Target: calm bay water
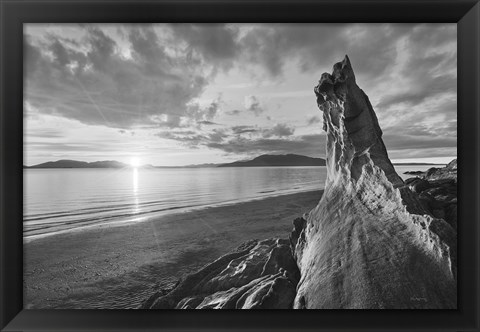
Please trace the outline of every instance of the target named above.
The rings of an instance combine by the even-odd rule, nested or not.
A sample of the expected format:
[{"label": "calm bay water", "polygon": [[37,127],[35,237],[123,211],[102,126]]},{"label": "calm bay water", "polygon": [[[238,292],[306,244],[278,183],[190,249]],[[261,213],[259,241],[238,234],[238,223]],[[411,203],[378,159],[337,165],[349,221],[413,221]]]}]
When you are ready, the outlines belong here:
[{"label": "calm bay water", "polygon": [[[297,192],[323,189],[326,176],[326,167],[253,167],[251,168],[188,168],[154,169],[30,169],[24,170],[24,235],[25,239],[109,223],[117,223],[141,221],[153,216],[211,206],[215,206]],[[407,170],[426,170],[431,166],[396,166],[398,173],[405,178],[410,176],[402,174]]]},{"label": "calm bay water", "polygon": [[161,169],[28,169],[24,171],[24,237],[29,238],[55,232],[108,223],[139,221],[152,216],[198,208],[228,204],[270,196],[323,188],[326,175],[326,167],[256,167],[254,168],[183,168]]}]

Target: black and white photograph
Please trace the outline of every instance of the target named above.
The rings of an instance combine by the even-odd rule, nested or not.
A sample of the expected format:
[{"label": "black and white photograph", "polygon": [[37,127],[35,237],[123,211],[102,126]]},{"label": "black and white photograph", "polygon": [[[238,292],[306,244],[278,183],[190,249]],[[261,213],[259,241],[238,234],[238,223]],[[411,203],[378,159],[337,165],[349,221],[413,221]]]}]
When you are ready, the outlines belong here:
[{"label": "black and white photograph", "polygon": [[27,23],[23,25],[23,306],[29,309],[457,309],[457,24],[453,23],[137,23]]}]

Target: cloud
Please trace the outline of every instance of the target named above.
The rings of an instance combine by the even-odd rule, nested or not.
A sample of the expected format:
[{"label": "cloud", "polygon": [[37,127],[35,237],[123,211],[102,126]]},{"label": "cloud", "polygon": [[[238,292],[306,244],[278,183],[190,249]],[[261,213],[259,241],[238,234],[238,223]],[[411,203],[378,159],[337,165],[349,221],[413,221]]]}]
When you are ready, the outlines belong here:
[{"label": "cloud", "polygon": [[390,135],[384,135],[383,139],[388,151],[393,150],[413,149],[424,150],[422,149],[429,150],[427,149],[433,150],[439,148],[453,148],[457,146],[457,141],[456,137],[430,136],[422,135],[424,136],[402,135],[388,134]]},{"label": "cloud", "polygon": [[192,119],[198,122],[209,122],[215,118],[220,109],[221,98],[220,97],[216,100],[212,101],[209,105],[205,107],[201,107],[198,102],[187,105],[186,113],[190,119]]},{"label": "cloud", "polygon": [[42,150],[62,153],[66,154],[74,152],[82,152],[89,153],[93,151],[98,152],[107,152],[111,151],[111,147],[105,144],[83,143],[73,143],[51,142],[47,142],[29,141],[27,145],[27,149],[42,151]]},{"label": "cloud", "polygon": [[230,128],[232,134],[236,135],[247,134],[256,134],[260,135],[265,138],[268,138],[273,136],[280,137],[285,137],[292,136],[296,129],[286,124],[280,124],[280,123],[270,128],[260,128],[257,126],[242,125],[240,126],[234,126]]},{"label": "cloud", "polygon": [[263,67],[273,77],[282,75],[287,62],[295,62],[300,70],[305,71],[327,66],[331,67],[333,62],[343,57],[347,52],[353,59],[357,59],[357,72],[363,75],[373,76],[380,75],[394,63],[397,53],[396,44],[397,40],[411,31],[413,25],[371,24],[259,24],[253,26],[240,41],[246,59]]},{"label": "cloud", "polygon": [[456,94],[456,76],[452,75],[447,75],[435,76],[427,75],[418,85],[418,81],[412,89],[411,85],[405,92],[401,92],[385,96],[380,101],[376,106],[378,108],[388,108],[398,104],[403,104],[406,106],[414,106],[420,104],[429,98],[433,98],[439,95],[450,94]]},{"label": "cloud", "polygon": [[218,125],[218,123],[213,122],[206,120],[202,120],[204,121],[200,121],[196,122],[199,124],[206,125]]},{"label": "cloud", "polygon": [[265,110],[261,107],[260,102],[257,97],[253,95],[248,95],[250,96],[245,96],[244,101],[244,106],[247,110],[252,112],[257,116],[258,116]]},{"label": "cloud", "polygon": [[57,38],[52,37],[49,44],[32,43],[26,37],[25,58],[26,76],[25,99],[42,113],[52,113],[89,124],[101,124],[106,126],[127,129],[137,125],[156,124],[155,119],[165,113],[168,117],[168,126],[177,126],[181,124],[181,118],[192,116],[196,119],[205,116],[205,120],[211,119],[216,111],[215,104],[206,109],[188,105],[203,92],[208,83],[207,75],[203,66],[198,66],[191,62],[187,56],[168,55],[157,36],[150,28],[133,28],[127,38],[132,45],[131,58],[125,58],[119,50],[117,43],[98,28],[88,28],[83,43],[87,50],[83,53],[74,49]]},{"label": "cloud", "polygon": [[235,115],[233,116],[240,115],[242,112],[240,110],[234,109],[236,110],[233,110],[225,112],[226,114],[231,115]]},{"label": "cloud", "polygon": [[[105,34],[102,30],[95,28],[88,28],[87,41],[90,45],[90,50],[87,54],[88,59],[95,69],[102,71],[107,71],[111,70],[111,66],[112,58],[115,54],[116,50],[116,42],[111,38]],[[68,57],[65,60],[67,64],[69,61]],[[61,42],[57,38],[56,43]]]},{"label": "cloud", "polygon": [[215,129],[210,133],[209,133],[207,137],[209,142],[222,142],[228,137],[229,137],[228,133],[223,129]]},{"label": "cloud", "polygon": [[396,135],[415,136],[420,142],[425,136],[430,137],[457,137],[457,106],[456,95],[446,94],[448,95],[437,95],[437,98],[432,98],[414,106],[407,106],[397,105],[385,110],[381,109],[377,110],[381,127],[386,135]]},{"label": "cloud", "polygon": [[260,129],[253,126],[244,125],[240,126],[235,126],[231,127],[232,132],[235,134],[254,133],[256,133],[260,131]]},{"label": "cloud", "polygon": [[319,116],[314,116],[307,119],[307,124],[310,125],[316,124],[320,122],[321,120]]},{"label": "cloud", "polygon": [[291,136],[293,135],[295,130],[293,127],[289,126],[286,124],[276,124],[273,128],[264,130],[263,133],[263,137],[267,137],[267,138],[272,136],[283,137]]},{"label": "cloud", "polygon": [[28,132],[28,136],[34,138],[54,138],[56,139],[64,137],[64,136],[60,131],[56,130],[48,129],[37,128],[33,129]]},{"label": "cloud", "polygon": [[392,159],[416,159],[425,160],[425,158],[439,158],[445,157],[454,158],[457,154],[457,150],[455,147],[445,148],[441,148],[429,149],[407,149],[395,150],[389,151],[389,157]]},{"label": "cloud", "polygon": [[456,57],[456,27],[452,25],[423,24],[412,27],[410,34],[403,41],[404,52],[403,56],[404,60],[395,72],[394,85],[390,87],[391,91],[380,98],[376,107],[386,109],[396,106],[400,104],[404,107],[410,107],[424,103],[431,99],[444,95],[456,96],[457,86]]},{"label": "cloud", "polygon": [[202,142],[208,139],[208,137],[204,135],[194,132],[189,131],[185,132],[164,131],[166,132],[159,132],[154,135],[160,138],[177,141],[183,145],[188,147],[194,149],[198,148],[201,143]]},{"label": "cloud", "polygon": [[266,153],[280,153],[284,154],[291,153],[313,156],[320,156],[324,155],[325,135],[302,135],[304,136],[299,136],[294,139],[268,138],[263,138],[252,140],[239,136],[225,142],[218,143],[212,142],[206,144],[207,147],[220,150],[230,154],[243,154],[252,155]]},{"label": "cloud", "polygon": [[173,140],[191,148],[195,148],[204,147],[212,149],[220,150],[227,153],[239,154],[272,153],[297,153],[316,156],[324,154],[325,135],[309,135],[293,136],[294,129],[284,124],[278,124],[271,128],[260,128],[256,126],[235,126],[228,128],[216,128],[209,132],[187,131],[169,131],[156,133],[156,136],[165,139]]},{"label": "cloud", "polygon": [[240,46],[237,42],[238,34],[238,28],[232,25],[222,24],[172,24],[171,26],[175,39],[185,42],[185,51],[191,56],[198,56],[208,63],[214,62],[220,65],[224,69],[230,68],[237,55],[240,51]]}]

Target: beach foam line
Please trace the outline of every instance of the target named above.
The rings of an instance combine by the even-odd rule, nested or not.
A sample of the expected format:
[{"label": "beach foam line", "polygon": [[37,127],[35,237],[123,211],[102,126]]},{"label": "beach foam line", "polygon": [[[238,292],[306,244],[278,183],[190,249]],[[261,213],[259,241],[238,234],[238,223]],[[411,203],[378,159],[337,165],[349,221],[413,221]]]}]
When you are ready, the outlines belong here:
[{"label": "beach foam line", "polygon": [[136,209],[140,207],[146,207],[158,204],[159,203],[165,202],[165,200],[158,200],[154,201],[151,201],[135,203],[117,204],[108,206],[87,208],[71,210],[72,211],[63,211],[44,213],[40,213],[36,214],[28,215],[24,217],[24,221],[32,221],[48,219],[56,217],[76,216],[89,214],[94,213],[99,213],[111,211],[116,211],[122,209]]}]

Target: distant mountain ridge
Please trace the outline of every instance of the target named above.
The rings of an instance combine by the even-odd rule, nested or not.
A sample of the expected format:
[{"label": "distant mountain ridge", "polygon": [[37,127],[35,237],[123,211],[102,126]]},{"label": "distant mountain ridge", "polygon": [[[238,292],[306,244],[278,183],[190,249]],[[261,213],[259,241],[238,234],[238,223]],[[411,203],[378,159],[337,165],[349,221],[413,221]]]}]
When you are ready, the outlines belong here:
[{"label": "distant mountain ridge", "polygon": [[116,161],[112,160],[103,161],[87,162],[72,160],[59,160],[57,161],[51,161],[35,165],[28,167],[29,168],[124,168],[131,167],[130,165]]},{"label": "distant mountain ridge", "polygon": [[316,158],[300,155],[293,154],[279,155],[270,155],[266,154],[257,157],[251,160],[243,161],[238,161],[230,163],[224,164],[219,165],[218,167],[255,167],[278,166],[326,166],[326,160],[321,158]]},{"label": "distant mountain ridge", "polygon": [[[216,164],[212,163],[181,166],[159,166],[145,165],[139,167],[141,168],[190,168],[213,167],[245,167],[280,166],[325,166],[326,164],[325,159],[293,154],[279,155],[261,155],[251,160],[231,162],[233,163]],[[131,168],[134,166],[113,160],[89,162],[63,159],[64,160],[51,161],[31,166],[22,166],[25,168],[34,169],[57,168]]]}]

